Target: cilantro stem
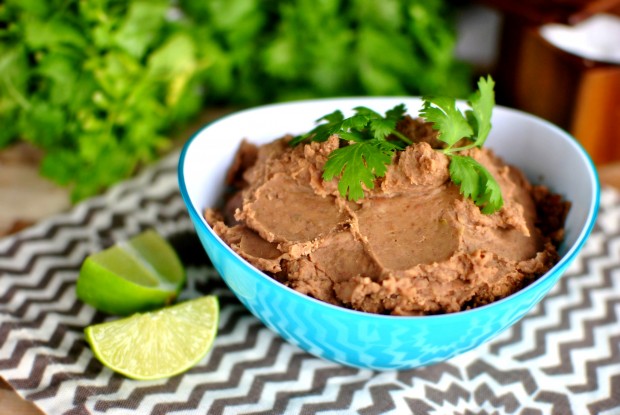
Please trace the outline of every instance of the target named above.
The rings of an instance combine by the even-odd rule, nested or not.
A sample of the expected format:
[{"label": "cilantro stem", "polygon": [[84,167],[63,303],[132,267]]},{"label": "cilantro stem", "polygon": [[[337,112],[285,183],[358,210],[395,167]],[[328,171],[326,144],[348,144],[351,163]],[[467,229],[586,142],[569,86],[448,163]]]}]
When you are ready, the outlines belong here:
[{"label": "cilantro stem", "polygon": [[402,141],[409,145],[413,144],[413,141],[408,137],[395,129],[391,132]]},{"label": "cilantro stem", "polygon": [[475,142],[471,142],[470,144],[464,146],[458,147],[452,147],[450,146],[440,150],[438,150],[447,155],[468,150],[477,146]]}]

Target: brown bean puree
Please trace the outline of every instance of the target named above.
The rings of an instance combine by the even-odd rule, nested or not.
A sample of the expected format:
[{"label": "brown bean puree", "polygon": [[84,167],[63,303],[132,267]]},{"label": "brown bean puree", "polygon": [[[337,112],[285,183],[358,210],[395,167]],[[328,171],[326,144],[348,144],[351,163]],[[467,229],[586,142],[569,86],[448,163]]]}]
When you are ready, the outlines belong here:
[{"label": "brown bean puree", "polygon": [[493,302],[519,290],[549,270],[559,260],[556,246],[563,237],[563,225],[569,204],[543,186],[533,186],[517,168],[507,165],[489,149],[473,149],[467,153],[488,169],[500,185],[505,205],[495,214],[486,215],[469,199],[464,199],[449,178],[448,158],[431,146],[439,146],[435,131],[423,120],[406,117],[397,127],[415,142],[405,150],[397,153],[385,176],[376,180],[374,189],[366,189],[364,198],[354,202],[339,196],[336,180],[325,182],[322,178],[323,167],[330,152],[340,144],[336,135],[323,143],[314,142],[291,147],[288,143],[292,137],[287,136],[260,147],[243,142],[228,175],[228,181],[234,190],[222,209],[206,209],[205,217],[216,233],[242,257],[280,282],[302,293],[329,303],[367,312],[400,315],[420,315],[456,312]]}]

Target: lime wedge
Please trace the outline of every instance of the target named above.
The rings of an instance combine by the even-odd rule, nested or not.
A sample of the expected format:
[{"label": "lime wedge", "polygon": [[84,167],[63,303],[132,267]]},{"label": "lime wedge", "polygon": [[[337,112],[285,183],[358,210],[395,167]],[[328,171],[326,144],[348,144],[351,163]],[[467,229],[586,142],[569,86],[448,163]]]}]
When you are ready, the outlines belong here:
[{"label": "lime wedge", "polygon": [[154,230],[148,230],[124,242],[119,243],[105,250],[88,256],[82,265],[77,282],[76,291],[78,298],[99,310],[112,314],[127,315],[137,312],[152,310],[174,302],[185,280],[185,270],[172,246]]},{"label": "lime wedge", "polygon": [[216,296],[206,296],[184,302],[155,311],[134,315],[114,321],[90,326],[85,329],[86,338],[98,360],[107,367],[130,378],[144,380],[170,377],[188,370],[204,357],[211,348],[217,332],[219,317],[219,304]]}]

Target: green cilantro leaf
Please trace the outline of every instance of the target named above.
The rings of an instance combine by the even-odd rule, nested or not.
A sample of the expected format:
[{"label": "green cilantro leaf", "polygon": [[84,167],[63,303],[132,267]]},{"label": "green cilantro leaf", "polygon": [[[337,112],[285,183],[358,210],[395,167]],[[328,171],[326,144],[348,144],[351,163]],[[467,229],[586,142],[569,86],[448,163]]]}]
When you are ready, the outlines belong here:
[{"label": "green cilantro leaf", "polygon": [[[347,145],[333,151],[329,156],[324,168],[323,178],[328,181],[339,176],[338,188],[341,195],[352,200],[358,200],[364,196],[362,183],[369,189],[374,188],[374,179],[384,175],[395,151],[403,149],[406,145],[411,144],[410,139],[395,129],[396,125],[404,116],[406,109],[404,105],[400,104],[389,110],[384,117],[375,111],[366,107],[354,107],[355,114],[345,119],[341,112],[337,110],[320,118],[317,122],[326,121],[307,133],[293,138],[290,145],[296,145],[303,141],[308,140],[322,142],[326,140],[332,135],[338,135],[340,139],[345,141]],[[394,136],[393,140],[387,139]]]},{"label": "green cilantro leaf", "polygon": [[338,133],[345,131],[355,130],[360,131],[364,130],[364,129],[368,123],[372,118],[368,115],[361,113],[357,113],[351,117],[343,120],[337,132]]},{"label": "green cilantro leaf", "polygon": [[474,131],[475,143],[476,147],[481,147],[486,140],[491,129],[491,121],[492,111],[495,104],[495,98],[493,89],[495,84],[492,78],[488,75],[487,80],[481,77],[478,83],[478,89],[470,99],[469,104],[472,110],[466,111],[467,118]]},{"label": "green cilantro leaf", "polygon": [[396,126],[396,121],[388,119],[381,118],[377,119],[370,120],[370,126],[374,133],[374,138],[379,139],[379,140],[384,139],[388,136],[395,130]]},{"label": "green cilantro leaf", "polygon": [[374,119],[383,118],[380,114],[373,110],[367,107],[361,106],[359,106],[354,108],[356,115],[359,115],[367,117],[369,119]]},{"label": "green cilantro leaf", "polygon": [[294,146],[305,140],[310,139],[313,141],[322,142],[326,141],[329,137],[342,129],[342,125],[344,120],[344,116],[340,110],[337,110],[329,114],[325,115],[315,121],[318,123],[322,121],[327,121],[323,124],[320,124],[308,133],[294,137],[290,144]]},{"label": "green cilantro leaf", "polygon": [[341,195],[346,196],[351,200],[358,200],[364,197],[362,183],[369,189],[374,188],[374,178],[383,177],[387,170],[387,165],[391,163],[392,156],[399,147],[388,141],[376,139],[365,141],[334,150],[329,156],[324,168],[323,177],[327,182],[340,175],[338,188]]},{"label": "green cilantro leaf", "polygon": [[386,114],[386,118],[397,122],[401,120],[404,116],[406,112],[406,107],[405,105],[401,103],[401,104],[397,105],[393,108],[387,111]]},{"label": "green cilantro leaf", "polygon": [[475,204],[481,208],[483,213],[488,214],[492,213],[500,209],[503,205],[503,200],[500,187],[488,170],[474,159],[468,156],[463,156],[454,154],[450,156],[450,161],[449,170],[451,179],[455,184],[460,185],[460,191],[462,195],[473,200]]},{"label": "green cilantro leaf", "polygon": [[473,130],[465,117],[456,107],[456,100],[453,98],[439,97],[426,97],[422,110],[419,114],[428,121],[433,123],[433,129],[440,131],[439,139],[444,142],[450,147],[465,137],[469,137],[473,134]]},{"label": "green cilantro leaf", "polygon": [[[466,111],[464,116],[456,107],[456,102],[455,98],[438,97],[426,98],[421,113],[426,120],[433,123],[433,128],[439,131],[438,139],[446,143],[447,147],[441,151],[450,158],[450,173],[452,181],[460,187],[460,191],[465,197],[470,198],[481,208],[483,213],[490,214],[500,209],[504,205],[499,185],[488,171],[471,157],[458,155],[456,153],[475,147],[481,147],[486,140],[491,128],[492,111],[495,104],[494,89],[494,82],[489,75],[486,79],[481,77],[478,83],[479,89],[472,97],[468,103],[471,109]],[[470,142],[459,147],[454,146],[458,143],[462,143],[462,139]]]},{"label": "green cilantro leaf", "polygon": [[401,133],[396,130],[396,125],[403,117],[406,110],[404,105],[400,104],[387,111],[385,117],[374,111],[366,107],[358,107],[354,108],[355,113],[351,117],[345,118],[339,109],[318,119],[316,122],[327,121],[318,125],[307,133],[294,137],[290,144],[294,146],[304,141],[308,140],[320,142],[326,141],[332,135],[337,134],[343,139],[359,142],[375,138],[383,140],[387,138],[389,135],[393,135],[406,144],[411,144],[411,141]]}]

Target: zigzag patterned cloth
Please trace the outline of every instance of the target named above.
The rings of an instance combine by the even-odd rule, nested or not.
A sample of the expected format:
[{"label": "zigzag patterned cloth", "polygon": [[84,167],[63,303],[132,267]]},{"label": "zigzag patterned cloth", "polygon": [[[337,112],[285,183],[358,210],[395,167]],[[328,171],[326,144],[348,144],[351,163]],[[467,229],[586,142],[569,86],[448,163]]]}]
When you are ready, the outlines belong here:
[{"label": "zigzag patterned cloth", "polygon": [[[227,289],[211,266],[197,239],[178,191],[175,166],[179,155],[175,153],[136,178],[119,185],[104,195],[84,202],[66,213],[52,218],[9,238],[0,239],[0,373],[21,396],[33,402],[48,414],[281,414],[413,413],[418,414],[620,414],[620,195],[609,188],[603,191],[599,220],[582,253],[550,294],[519,323],[488,344],[440,364],[415,370],[380,372],[347,368],[312,356],[282,340],[246,311]],[[221,315],[219,333],[212,350],[198,365],[185,374],[161,381],[131,381],[102,366],[94,357],[83,337],[83,328],[108,318],[75,298],[75,281],[84,256],[152,227],[170,239],[188,268],[188,285],[181,297],[190,298],[212,292],[220,297]]]}]

